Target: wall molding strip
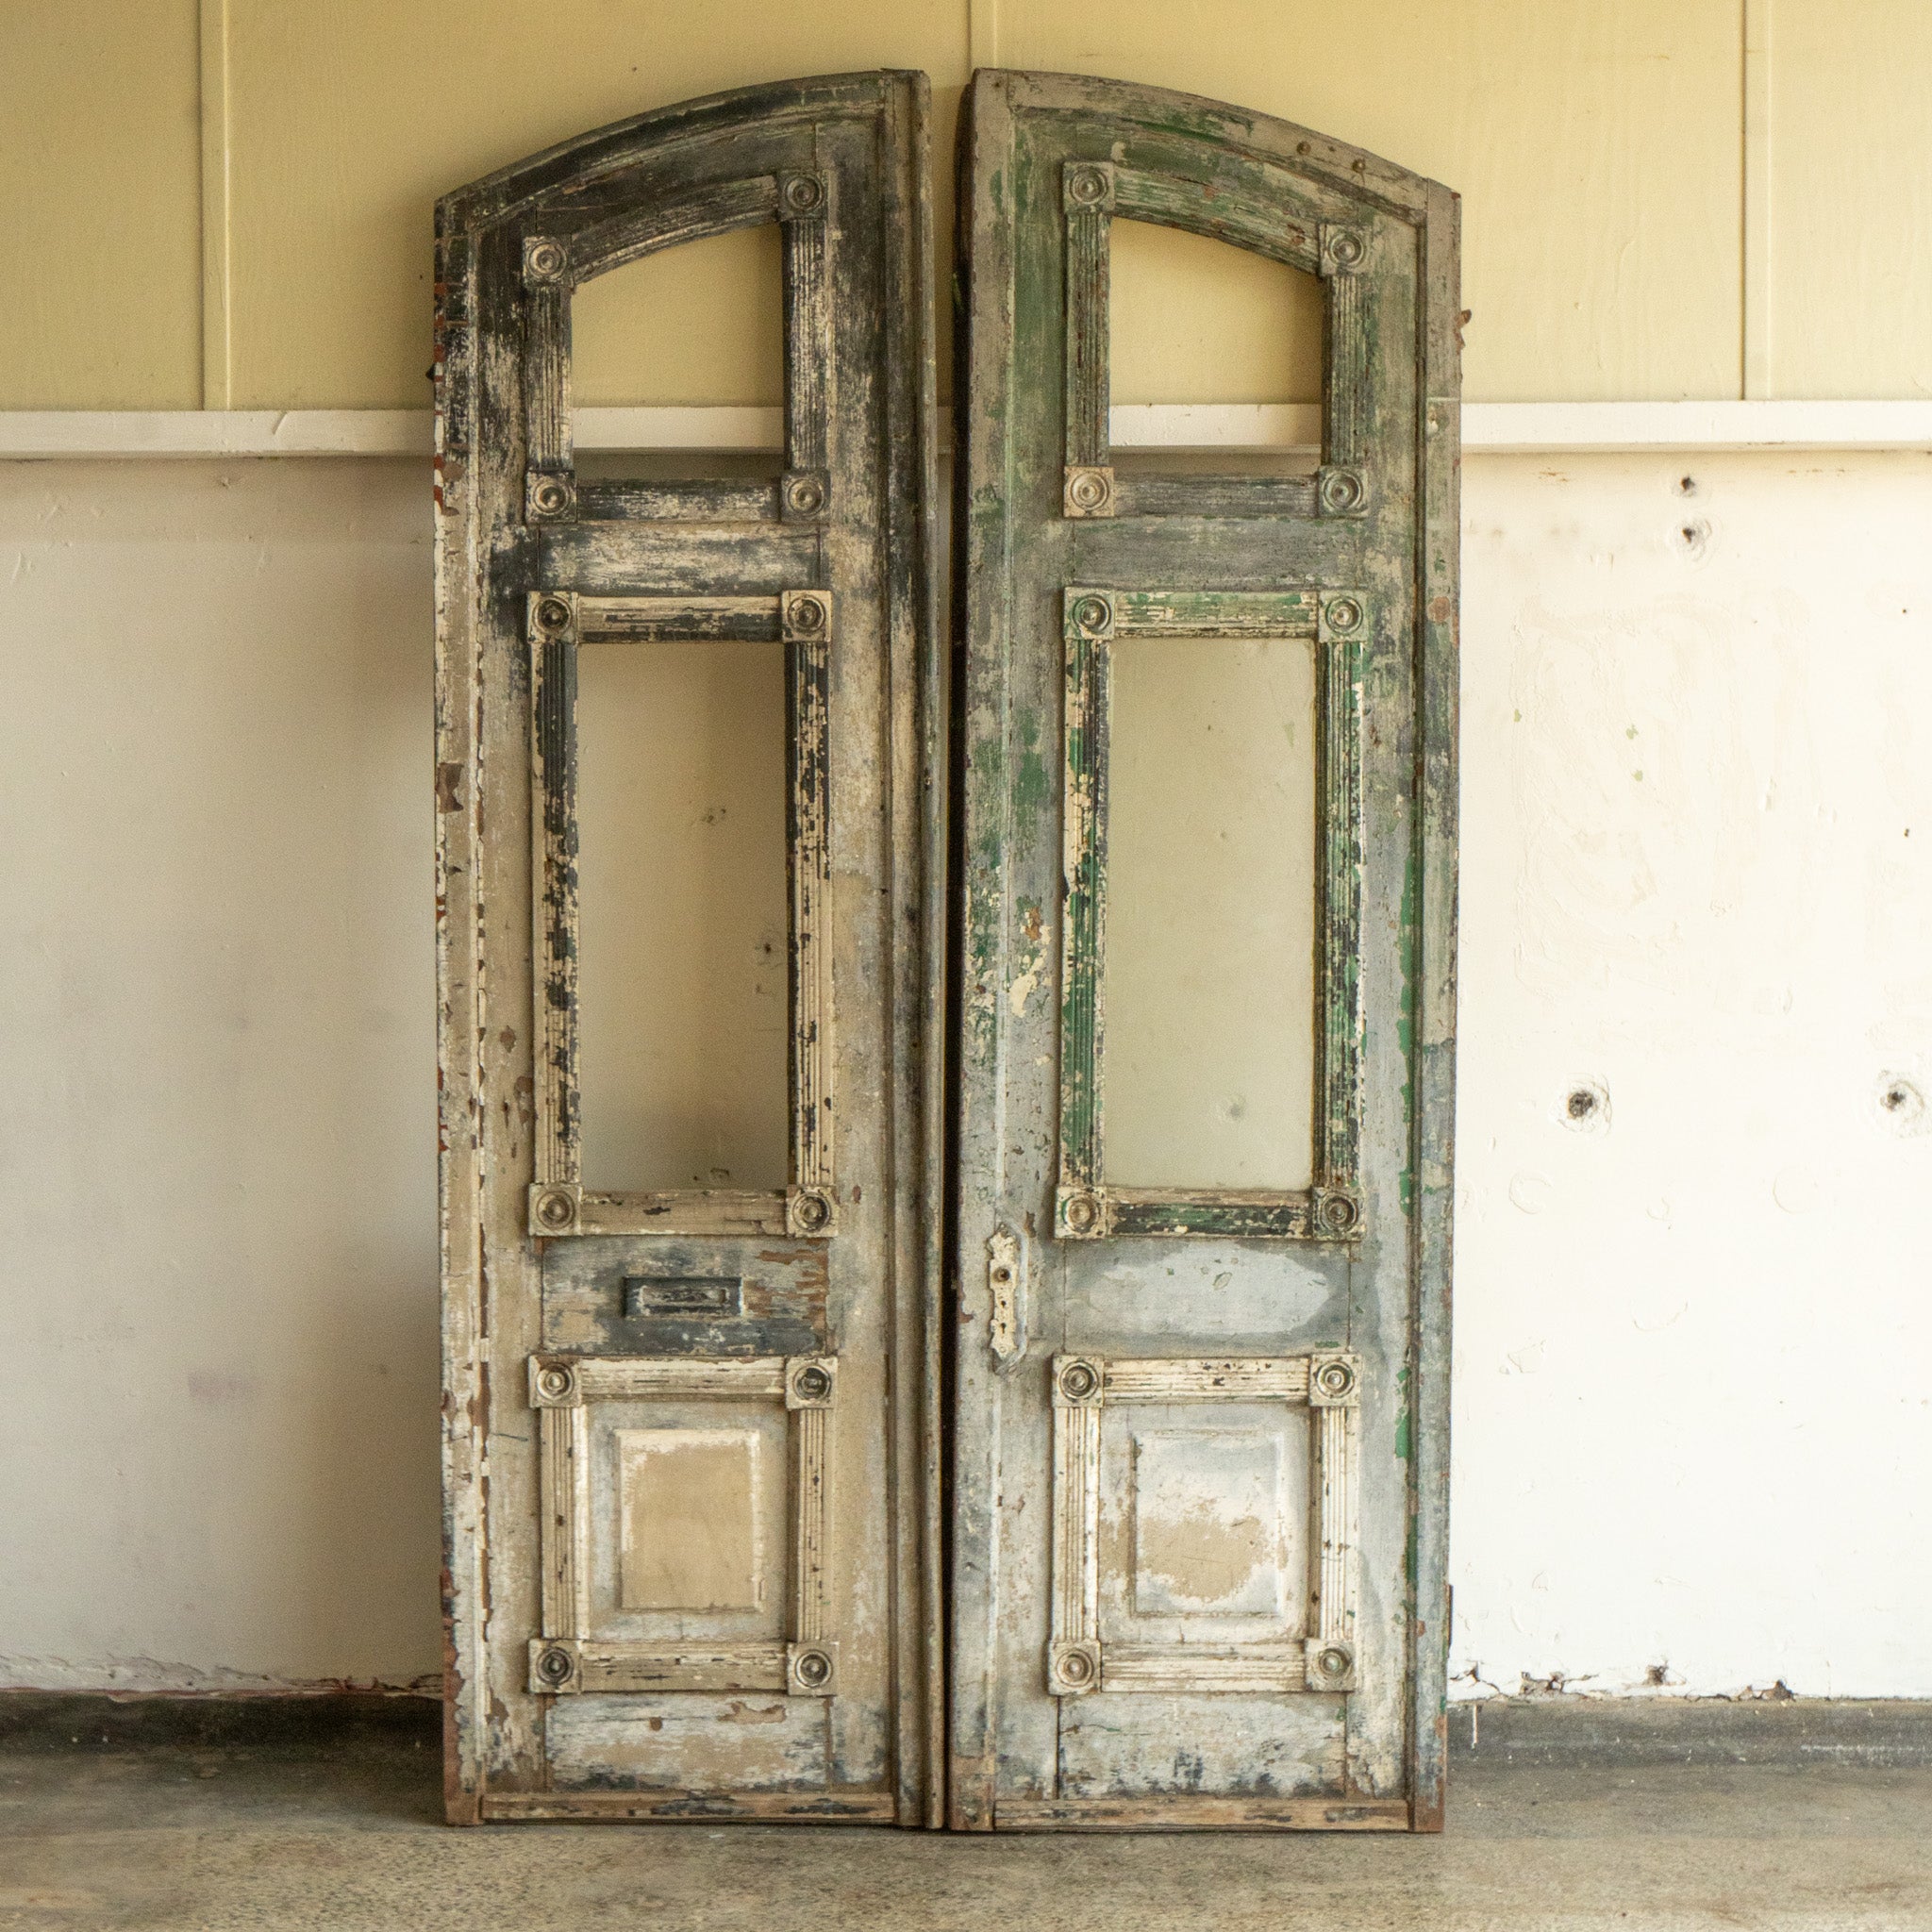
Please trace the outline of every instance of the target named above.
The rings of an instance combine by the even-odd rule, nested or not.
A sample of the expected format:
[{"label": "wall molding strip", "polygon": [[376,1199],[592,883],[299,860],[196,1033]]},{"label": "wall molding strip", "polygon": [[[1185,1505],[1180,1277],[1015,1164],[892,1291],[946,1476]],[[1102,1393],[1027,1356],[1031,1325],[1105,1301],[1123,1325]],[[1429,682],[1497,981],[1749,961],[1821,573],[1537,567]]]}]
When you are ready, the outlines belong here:
[{"label": "wall molding strip", "polygon": [[[1470,454],[1565,454],[1703,450],[1932,451],[1932,400],[1495,403],[1463,406],[1462,446]],[[0,459],[264,457],[422,457],[432,451],[431,416],[427,410],[0,411]],[[1111,439],[1115,447],[1183,450],[1312,448],[1318,441],[1318,409],[1314,405],[1128,405],[1113,408]],[[576,447],[594,450],[777,451],[784,441],[780,410],[748,406],[585,408],[576,413]]]}]

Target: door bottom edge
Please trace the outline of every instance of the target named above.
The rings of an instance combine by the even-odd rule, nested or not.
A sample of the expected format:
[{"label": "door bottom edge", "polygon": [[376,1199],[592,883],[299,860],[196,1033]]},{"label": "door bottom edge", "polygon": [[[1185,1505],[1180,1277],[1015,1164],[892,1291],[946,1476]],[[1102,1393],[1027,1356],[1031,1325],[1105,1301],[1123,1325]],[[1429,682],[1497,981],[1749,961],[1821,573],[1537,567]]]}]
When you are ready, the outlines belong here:
[{"label": "door bottom edge", "polygon": [[506,1792],[487,1794],[479,1806],[482,1820],[498,1823],[556,1821],[664,1824],[730,1821],[764,1823],[896,1824],[900,1820],[897,1796],[888,1791],[857,1790],[716,1794],[682,1792]]},{"label": "door bottom edge", "polygon": [[997,1801],[994,1810],[994,1829],[1009,1831],[1175,1831],[1180,1830],[1409,1831],[1410,1808],[1407,1800],[1174,1795],[1132,1799],[1017,1799]]}]

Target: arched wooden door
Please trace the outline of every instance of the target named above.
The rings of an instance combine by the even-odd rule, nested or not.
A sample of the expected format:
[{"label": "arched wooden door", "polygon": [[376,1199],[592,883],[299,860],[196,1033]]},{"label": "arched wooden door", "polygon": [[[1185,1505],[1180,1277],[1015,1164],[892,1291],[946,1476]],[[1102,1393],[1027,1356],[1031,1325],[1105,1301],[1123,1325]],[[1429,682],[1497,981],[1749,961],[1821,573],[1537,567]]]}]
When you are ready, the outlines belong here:
[{"label": "arched wooden door", "polygon": [[[928,1822],[939,1798],[934,1299],[938,1278],[938,1007],[942,789],[934,616],[927,94],[923,75],[869,74],[781,84],[677,106],[569,142],[448,197],[438,209],[439,751],[449,1807],[453,1819],[719,1817]],[[783,879],[765,977],[783,1015],[771,1152],[749,1162],[659,1159],[679,1121],[625,1138],[584,1105],[624,1030],[587,1031],[587,991],[620,948],[596,923],[667,825],[599,832],[590,866],[586,767],[613,797],[637,761],[675,749],[648,708],[605,718],[652,651],[680,678],[693,663],[783,752],[783,794],[755,868]],[[782,233],[785,456],[770,476],[606,476],[580,464],[573,442],[572,308],[586,284],[648,254],[764,224]],[[688,1105],[709,1106],[702,1067]]]},{"label": "arched wooden door", "polygon": [[[1208,101],[1080,76],[984,71],[974,81],[962,147],[966,425],[958,508],[965,649],[950,1813],[963,1828],[1438,1827],[1443,1757],[1456,667],[1457,356],[1455,200],[1445,190],[1300,127]],[[1319,277],[1325,329],[1320,449],[1300,475],[1150,465],[1110,446],[1108,267],[1117,223],[1182,228]]]}]

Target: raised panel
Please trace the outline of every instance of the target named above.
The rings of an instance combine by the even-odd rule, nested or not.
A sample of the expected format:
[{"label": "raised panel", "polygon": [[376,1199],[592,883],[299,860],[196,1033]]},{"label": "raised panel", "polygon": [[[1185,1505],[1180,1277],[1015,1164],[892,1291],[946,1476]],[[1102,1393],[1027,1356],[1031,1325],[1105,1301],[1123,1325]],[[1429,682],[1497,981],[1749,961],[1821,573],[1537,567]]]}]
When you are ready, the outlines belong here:
[{"label": "raised panel", "polygon": [[1280,1429],[1153,1428],[1136,1424],[1131,1437],[1131,1610],[1136,1619],[1262,1618],[1282,1622],[1288,1610],[1291,1522],[1286,1447]]},{"label": "raised panel", "polygon": [[770,1595],[762,1531],[760,1437],[753,1429],[654,1429],[615,1430],[619,1524],[619,1607],[625,1611],[757,1611]]}]

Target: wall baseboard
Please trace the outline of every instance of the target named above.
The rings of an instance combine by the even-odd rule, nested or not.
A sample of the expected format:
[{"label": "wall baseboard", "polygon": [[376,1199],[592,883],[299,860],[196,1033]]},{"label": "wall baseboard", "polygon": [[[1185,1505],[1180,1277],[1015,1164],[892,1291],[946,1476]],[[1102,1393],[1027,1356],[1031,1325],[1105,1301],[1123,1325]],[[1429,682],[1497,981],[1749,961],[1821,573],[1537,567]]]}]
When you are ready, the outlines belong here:
[{"label": "wall baseboard", "polygon": [[441,1748],[441,1708],[440,1698],[413,1692],[329,1691],[289,1694],[230,1693],[108,1693],[0,1690],[0,1757],[79,1752],[92,1755],[189,1748],[267,1748],[300,1752],[330,1750],[349,1741],[391,1740],[404,1748]]},{"label": "wall baseboard", "polygon": [[[1791,1699],[1788,1701],[1548,1696],[1457,1704],[1450,1712],[1451,1755],[1456,1763],[1582,1769],[1732,1764],[1789,1768],[1907,1768],[1932,1766],[1932,1701]],[[442,1713],[438,1699],[415,1693],[329,1692],[290,1695],[122,1694],[0,1690],[0,1755],[107,1754],[185,1748],[258,1748],[302,1753],[357,1742],[440,1750]]]},{"label": "wall baseboard", "polygon": [[1736,1764],[1790,1768],[1825,1767],[1904,1768],[1932,1766],[1932,1701],[1897,1700],[1639,1697],[1602,1698],[1554,1695],[1526,1698],[1493,1698],[1451,1706],[1450,1744],[1453,1759],[1565,1768]]}]

